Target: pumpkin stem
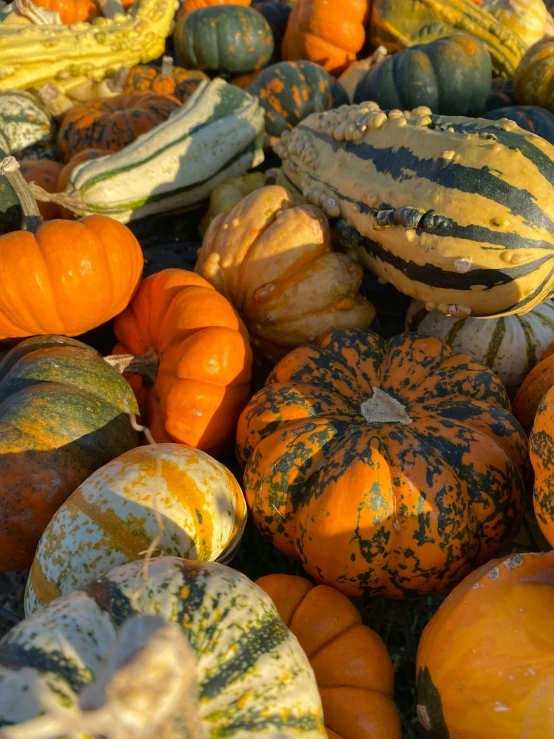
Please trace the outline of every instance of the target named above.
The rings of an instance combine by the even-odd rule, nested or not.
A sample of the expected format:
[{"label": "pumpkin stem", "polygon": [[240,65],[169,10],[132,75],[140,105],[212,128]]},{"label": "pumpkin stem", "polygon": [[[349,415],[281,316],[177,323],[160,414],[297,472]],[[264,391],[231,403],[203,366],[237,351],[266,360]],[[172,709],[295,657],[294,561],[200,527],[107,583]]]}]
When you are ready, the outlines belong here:
[{"label": "pumpkin stem", "polygon": [[412,419],[409,417],[403,404],[387,393],[378,387],[374,387],[372,396],[361,403],[360,409],[361,413],[367,422],[371,424],[382,423],[399,423],[407,425],[412,423]]},{"label": "pumpkin stem", "polygon": [[173,58],[168,55],[163,55],[162,60],[160,74],[165,75],[171,75],[173,72]]},{"label": "pumpkin stem", "polygon": [[105,361],[121,373],[133,374],[138,375],[142,378],[146,386],[150,386],[154,384],[158,371],[160,358],[157,351],[153,350],[146,354],[138,356],[130,354],[112,355],[104,357]]},{"label": "pumpkin stem", "polygon": [[0,165],[0,174],[5,176],[19,200],[23,214],[22,223],[22,228],[35,234],[42,223],[42,220],[38,206],[29,186],[21,173],[19,164],[14,156],[8,156],[3,159]]},{"label": "pumpkin stem", "polygon": [[59,121],[67,111],[73,107],[74,102],[66,95],[52,82],[48,82],[41,86],[37,92],[38,96],[43,104],[51,114],[53,118]]}]

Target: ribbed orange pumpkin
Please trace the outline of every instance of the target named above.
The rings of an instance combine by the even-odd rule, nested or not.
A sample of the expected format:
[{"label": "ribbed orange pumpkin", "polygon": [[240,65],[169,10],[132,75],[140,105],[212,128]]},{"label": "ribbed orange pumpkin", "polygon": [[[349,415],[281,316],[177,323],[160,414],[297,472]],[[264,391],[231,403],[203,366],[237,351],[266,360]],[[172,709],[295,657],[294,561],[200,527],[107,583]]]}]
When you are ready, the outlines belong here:
[{"label": "ribbed orange pumpkin", "polygon": [[130,95],[120,95],[105,99],[95,99],[70,109],[64,117],[58,133],[58,149],[64,162],[68,162],[80,151],[91,148],[105,149],[113,152],[119,151],[132,142],[140,135],[150,130],[167,119],[170,114],[181,105],[178,99],[171,96],[145,92],[141,92]]},{"label": "ribbed orange pumpkin", "polygon": [[513,401],[513,413],[526,431],[529,432],[533,426],[537,410],[543,397],[554,384],[554,343],[552,343],[542,355],[539,361],[523,381]]},{"label": "ribbed orange pumpkin", "polygon": [[[554,402],[554,387],[551,386],[538,405],[530,438],[530,458],[534,473],[533,504],[538,523],[544,535],[554,548]],[[548,359],[554,359],[554,355],[550,355]],[[550,369],[553,363],[549,363]]]},{"label": "ribbed orange pumpkin", "polygon": [[177,21],[187,13],[197,9],[213,6],[226,5],[236,5],[245,7],[251,5],[251,0],[184,0],[177,14],[176,19]]},{"label": "ribbed orange pumpkin", "polygon": [[51,10],[59,12],[62,23],[67,24],[72,24],[81,21],[91,22],[95,18],[101,15],[100,9],[93,0],[32,0],[35,5]]},{"label": "ribbed orange pumpkin", "polygon": [[296,637],[310,660],[322,699],[325,723],[329,739],[401,739],[402,733],[398,713],[392,701],[394,684],[394,670],[384,642],[373,630],[363,624],[360,614],[348,598],[333,588],[325,585],[314,586],[304,578],[291,575],[272,574],[260,578],[256,582],[272,599],[283,621]]},{"label": "ribbed orange pumpkin", "polygon": [[130,95],[136,92],[148,91],[158,94],[171,95],[175,97],[182,103],[190,97],[202,81],[209,81],[208,76],[199,70],[189,70],[179,67],[174,67],[172,56],[164,56],[160,69],[147,65],[138,65],[131,68],[124,86],[124,93]]},{"label": "ribbed orange pumpkin", "polygon": [[554,630],[552,626],[552,614],[554,610],[554,552],[542,553],[513,554],[503,559],[489,562],[470,575],[454,589],[437,611],[425,629],[418,648],[417,661],[418,718],[431,737],[467,739],[543,739],[554,736],[554,713],[552,706],[554,671]]},{"label": "ribbed orange pumpkin", "polygon": [[332,74],[338,75],[353,61],[363,45],[365,37],[365,25],[369,17],[370,5],[369,0],[296,0],[291,11],[281,49],[282,59],[287,61],[306,60],[319,64]]},{"label": "ribbed orange pumpkin", "polygon": [[494,556],[516,533],[521,522],[525,492],[523,480],[527,464],[527,444],[524,432],[510,413],[510,402],[498,377],[467,355],[455,354],[442,340],[405,333],[386,341],[369,330],[351,329],[333,332],[318,345],[295,349],[281,360],[241,415],[237,432],[237,451],[245,469],[243,485],[252,517],[262,536],[285,554],[299,559],[309,575],[352,596],[380,593],[389,597],[447,591],[473,568]]},{"label": "ribbed orange pumpkin", "polygon": [[177,269],[166,269],[143,280],[133,300],[125,311],[114,320],[114,331],[119,342],[113,354],[147,355],[142,364],[152,384],[148,387],[136,377],[132,379],[143,417],[157,442],[173,441],[185,443],[213,454],[221,452],[232,442],[238,417],[250,395],[252,356],[245,327],[231,304],[204,279],[195,273]]},{"label": "ribbed orange pumpkin", "polygon": [[[21,172],[27,182],[34,182],[41,187],[47,192],[52,193],[58,192],[58,182],[60,174],[63,169],[63,164],[50,160],[24,160],[20,162]],[[42,202],[38,204],[42,220],[50,220],[61,217],[60,207],[54,203]]]}]

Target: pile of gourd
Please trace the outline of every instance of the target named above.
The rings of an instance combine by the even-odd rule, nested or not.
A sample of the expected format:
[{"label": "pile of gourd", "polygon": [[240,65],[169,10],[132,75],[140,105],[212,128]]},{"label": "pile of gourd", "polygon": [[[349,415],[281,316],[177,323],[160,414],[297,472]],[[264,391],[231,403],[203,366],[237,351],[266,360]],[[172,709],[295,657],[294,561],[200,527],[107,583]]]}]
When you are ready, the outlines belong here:
[{"label": "pile of gourd", "polygon": [[[371,627],[371,602],[427,603],[431,595],[445,598],[424,629],[416,654],[417,716],[423,735],[447,739],[542,739],[554,735],[554,632],[549,622],[554,605],[554,196],[554,22],[542,0],[234,0],[136,0],[15,0],[0,11],[0,572],[25,573],[25,618],[0,640],[0,738],[50,737],[295,739],[398,739],[417,726],[393,704],[395,667],[382,638]],[[140,234],[171,221],[191,230],[182,238],[198,248],[194,270],[170,267],[145,276]],[[254,525],[267,548],[297,561],[309,578],[267,570],[255,583],[228,564],[250,556],[244,531]],[[107,357],[94,348],[96,328],[113,343]],[[401,312],[404,325],[387,332],[383,315]],[[526,551],[516,544],[522,530],[535,532]]]}]

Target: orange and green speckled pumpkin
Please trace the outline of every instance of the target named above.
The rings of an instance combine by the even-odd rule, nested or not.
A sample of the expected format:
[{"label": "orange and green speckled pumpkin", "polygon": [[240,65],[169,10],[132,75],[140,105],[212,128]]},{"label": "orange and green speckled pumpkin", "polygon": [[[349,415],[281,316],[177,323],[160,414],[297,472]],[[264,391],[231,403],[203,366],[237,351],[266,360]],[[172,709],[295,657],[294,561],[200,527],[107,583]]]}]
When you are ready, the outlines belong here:
[{"label": "orange and green speckled pumpkin", "polygon": [[475,567],[494,556],[517,532],[522,515],[527,454],[526,435],[510,412],[510,403],[501,382],[490,370],[467,355],[455,355],[442,340],[405,333],[386,341],[368,330],[354,329],[333,332],[319,344],[295,349],[278,364],[240,417],[237,434],[237,453],[245,466],[243,486],[253,519],[263,537],[289,556],[298,558],[311,576],[352,596],[380,593],[391,597],[447,591]]},{"label": "orange and green speckled pumpkin", "polygon": [[[21,172],[27,182],[34,182],[45,190],[50,193],[58,192],[58,183],[59,177],[63,169],[63,164],[50,160],[32,160],[21,160],[20,165]],[[54,203],[42,202],[38,204],[42,220],[50,220],[61,217],[60,207]]]},{"label": "orange and green speckled pumpkin", "polygon": [[401,739],[402,733],[398,713],[392,701],[394,684],[394,669],[384,642],[372,629],[362,624],[361,615],[348,598],[335,589],[325,585],[315,586],[304,578],[292,575],[271,574],[259,578],[256,582],[271,598],[284,622],[296,637],[310,660],[316,679],[322,701],[328,739],[342,739],[349,736],[358,739]]},{"label": "orange and green speckled pumpkin", "polygon": [[39,538],[55,512],[76,487],[94,471],[115,457],[137,445],[139,436],[132,428],[125,410],[138,411],[131,389],[117,371],[110,367],[96,351],[78,341],[58,336],[45,336],[25,340],[12,349],[0,364],[0,561],[0,571],[7,571],[28,568],[31,564]]},{"label": "orange and green speckled pumpkin", "polygon": [[464,579],[445,600],[424,630],[417,653],[418,718],[430,737],[445,739],[543,739],[554,736],[554,713],[552,706],[554,671],[554,631],[552,627],[552,614],[554,610],[554,552],[517,554],[489,562]]},{"label": "orange and green speckled pumpkin", "polygon": [[146,65],[138,65],[131,68],[124,86],[124,93],[130,95],[136,92],[142,92],[149,91],[157,94],[172,95],[183,104],[189,98],[199,85],[201,81],[210,79],[204,73],[198,70],[188,70],[174,66],[172,57],[164,55],[160,69]]},{"label": "orange and green speckled pumpkin", "polygon": [[64,162],[68,162],[73,156],[84,149],[99,148],[115,152],[123,149],[140,135],[150,130],[168,118],[170,114],[180,106],[179,100],[169,95],[156,94],[149,92],[140,92],[130,95],[120,95],[106,99],[96,99],[71,109],[64,117],[58,133],[58,150]]},{"label": "orange and green speckled pumpkin", "polygon": [[[540,528],[550,544],[554,547],[554,427],[553,423],[554,407],[554,377],[553,382],[539,403],[530,437],[530,458],[534,473],[534,481],[533,498],[534,508]],[[552,362],[549,362],[550,371],[552,376]],[[554,355],[550,354],[548,359],[554,360]]]},{"label": "orange and green speckled pumpkin", "polygon": [[539,360],[523,381],[513,401],[513,413],[526,431],[530,432],[534,422],[536,414],[542,399],[550,388],[554,385],[554,342],[547,347]]},{"label": "orange and green speckled pumpkin", "polygon": [[90,22],[95,18],[102,14],[98,5],[92,0],[32,0],[33,4],[59,13],[62,23],[69,25],[78,22]]},{"label": "orange and green speckled pumpkin", "polygon": [[356,58],[356,54],[361,50],[365,39],[365,25],[369,19],[370,3],[366,0],[296,0],[289,18],[281,49],[282,58],[287,61],[306,60],[319,64],[327,71],[334,75],[340,74]]}]

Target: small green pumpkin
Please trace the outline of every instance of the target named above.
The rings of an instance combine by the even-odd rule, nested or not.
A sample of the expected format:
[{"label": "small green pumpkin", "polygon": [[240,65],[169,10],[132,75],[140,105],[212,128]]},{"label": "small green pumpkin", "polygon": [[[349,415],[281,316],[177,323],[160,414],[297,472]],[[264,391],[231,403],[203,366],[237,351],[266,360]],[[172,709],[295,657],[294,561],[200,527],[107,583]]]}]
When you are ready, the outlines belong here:
[{"label": "small green pumpkin", "polygon": [[243,74],[263,67],[273,55],[274,43],[271,28],[262,14],[248,7],[224,5],[201,8],[187,13],[177,22],[173,35],[175,51],[179,64],[185,68],[234,74]]},{"label": "small green pumpkin", "polygon": [[354,102],[376,101],[382,109],[395,109],[408,110],[425,105],[434,113],[447,115],[478,116],[483,112],[491,86],[492,66],[490,56],[483,43],[476,38],[465,34],[456,34],[452,36],[438,39],[428,44],[417,45],[393,55],[371,68],[358,84],[354,96]]},{"label": "small green pumpkin", "polygon": [[56,135],[54,122],[49,112],[31,93],[20,90],[8,90],[0,94],[0,146],[18,159],[56,159]]},{"label": "small green pumpkin", "polygon": [[506,118],[515,122],[519,127],[531,132],[554,144],[554,114],[548,110],[538,106],[530,105],[523,105],[501,108],[485,113],[482,118],[494,120]]},{"label": "small green pumpkin", "polygon": [[284,130],[291,129],[310,114],[338,107],[349,102],[347,93],[339,82],[320,66],[308,61],[281,62],[268,67],[261,72],[253,84],[248,87],[247,91],[258,97],[265,112],[265,125],[270,145],[274,143]]}]

